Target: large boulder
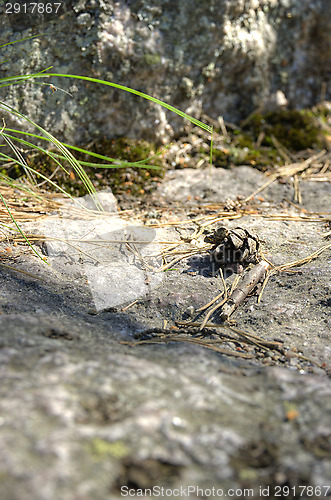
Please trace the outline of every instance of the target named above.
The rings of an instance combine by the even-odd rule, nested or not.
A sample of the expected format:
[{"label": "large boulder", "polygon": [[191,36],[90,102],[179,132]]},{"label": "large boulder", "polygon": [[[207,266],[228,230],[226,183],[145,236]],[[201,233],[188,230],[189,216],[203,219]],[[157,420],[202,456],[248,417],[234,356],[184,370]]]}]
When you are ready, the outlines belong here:
[{"label": "large boulder", "polygon": [[[147,93],[200,118],[204,113],[214,118],[221,115],[227,120],[237,122],[259,107],[275,102],[275,96],[281,96],[280,103],[285,102],[285,95],[290,106],[300,108],[314,104],[324,97],[331,98],[331,21],[329,0],[193,0],[180,2],[173,0],[136,0],[126,1],[80,0],[67,7],[41,26],[30,17],[17,22],[12,14],[1,15],[0,24],[3,42],[11,42],[36,34],[44,35],[1,48],[2,71],[4,76],[35,72],[53,65],[54,72],[89,76],[115,82]],[[100,137],[143,137],[164,143],[183,126],[183,120],[155,104],[131,94],[100,85],[52,77],[51,83],[69,92],[54,91],[48,86],[32,83],[5,88],[5,100],[66,141],[85,143]]]}]

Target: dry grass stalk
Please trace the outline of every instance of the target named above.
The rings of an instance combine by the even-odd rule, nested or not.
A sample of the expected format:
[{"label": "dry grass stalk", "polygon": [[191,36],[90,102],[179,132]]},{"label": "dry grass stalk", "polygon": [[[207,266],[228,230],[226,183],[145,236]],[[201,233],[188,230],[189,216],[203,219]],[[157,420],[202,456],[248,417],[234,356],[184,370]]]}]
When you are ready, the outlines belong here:
[{"label": "dry grass stalk", "polygon": [[322,253],[330,248],[331,248],[331,242],[330,244],[325,245],[311,254],[304,258],[294,261],[278,266],[274,266],[267,274],[258,297],[258,302],[260,302],[265,288],[267,283],[271,277],[279,272],[290,272],[294,268],[299,267],[308,263],[317,258]]},{"label": "dry grass stalk", "polygon": [[278,152],[283,158],[286,164],[290,164],[293,157],[289,150],[283,145],[278,140],[274,135],[271,135],[271,139],[274,145]]},{"label": "dry grass stalk", "polygon": [[[152,339],[135,341],[135,342],[124,341],[120,341],[119,343],[128,345],[132,347],[143,344],[169,343],[174,342],[185,342],[198,345],[212,350],[224,355],[239,357],[249,359],[253,358],[254,355],[219,347],[212,342],[213,341],[208,342],[198,338],[188,337],[184,337],[183,335],[169,334],[168,336],[158,337]],[[215,343],[223,343],[223,341],[219,340]]]},{"label": "dry grass stalk", "polygon": [[275,173],[271,175],[270,179],[266,182],[259,188],[246,198],[244,199],[243,204],[247,203],[250,200],[279,178],[284,177],[291,177],[299,173],[303,172],[314,162],[320,159],[326,155],[326,150],[322,150],[322,151],[301,162],[297,162],[280,167]]},{"label": "dry grass stalk", "polygon": [[212,307],[202,322],[199,328],[201,330],[205,328],[206,324],[213,313],[221,307],[226,302],[228,298],[228,294],[226,285],[222,269],[219,270],[223,286],[224,294],[224,299],[219,303]]},{"label": "dry grass stalk", "polygon": [[12,271],[18,272],[25,275],[32,277],[39,280],[45,281],[45,279],[32,273],[16,268],[12,266],[7,265],[1,262],[0,261],[0,266],[4,268],[8,269]]},{"label": "dry grass stalk", "polygon": [[302,202],[301,189],[300,191],[299,179],[297,174],[294,175],[294,181],[293,179],[295,193],[294,194],[294,198],[295,202],[301,204]]},{"label": "dry grass stalk", "polygon": [[[204,347],[225,355],[249,359],[255,358],[255,354],[243,352],[245,345],[254,346],[252,347],[267,354],[271,351],[275,351],[285,356],[287,352],[286,347],[280,342],[269,341],[245,331],[243,331],[228,325],[220,324],[206,323],[204,330],[200,330],[200,323],[196,322],[176,322],[178,329],[153,328],[143,331],[136,335],[137,341],[121,341],[120,343],[134,347],[139,345],[150,344],[180,342],[186,342]],[[322,364],[315,360],[298,353],[291,351],[291,356],[296,357],[319,367],[323,368]],[[229,347],[220,347],[219,344],[224,344],[227,342],[231,342],[238,346],[236,350]]]}]

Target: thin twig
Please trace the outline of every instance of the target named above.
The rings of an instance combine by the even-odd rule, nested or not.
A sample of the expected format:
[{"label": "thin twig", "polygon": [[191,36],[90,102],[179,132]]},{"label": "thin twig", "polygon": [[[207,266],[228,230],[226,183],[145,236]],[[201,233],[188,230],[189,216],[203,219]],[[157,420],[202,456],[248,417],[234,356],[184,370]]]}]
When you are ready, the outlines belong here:
[{"label": "thin twig", "polygon": [[11,266],[1,263],[0,262],[0,266],[13,271],[18,272],[25,275],[32,277],[39,280],[46,281],[45,279],[41,277],[23,270],[15,268]]},{"label": "thin twig", "polygon": [[219,293],[219,294],[206,304],[195,311],[200,312],[201,312],[207,309],[223,296],[225,292],[224,293],[224,289],[223,291]]},{"label": "thin twig", "polygon": [[270,265],[265,261],[262,260],[249,271],[246,276],[243,277],[241,282],[233,292],[227,301],[222,308],[221,318],[226,321],[235,310],[247,297],[251,293],[262,278],[266,272]]},{"label": "thin twig", "polygon": [[278,152],[284,159],[284,160],[287,164],[291,163],[291,154],[283,144],[281,144],[279,140],[272,134],[270,136],[273,143]]},{"label": "thin twig", "polygon": [[238,284],[240,280],[240,275],[236,275],[236,276],[231,286],[231,288],[229,294],[231,296],[234,290]]},{"label": "thin twig", "polygon": [[226,284],[225,282],[223,273],[221,267],[219,270],[221,277],[224,289],[224,298],[221,302],[217,304],[209,311],[204,319],[201,324],[200,329],[201,330],[204,328],[207,322],[213,313],[218,309],[226,302],[228,297]]},{"label": "thin twig", "polygon": [[127,310],[137,303],[138,301],[138,299],[134,301],[130,303],[130,304],[120,310],[123,312]]},{"label": "thin twig", "polygon": [[294,175],[305,170],[311,163],[324,156],[327,150],[322,150],[322,151],[312,156],[305,161],[286,165],[278,169],[278,171],[272,175],[268,181],[264,183],[261,187],[254,191],[253,193],[243,200],[242,204],[246,203],[255,196],[262,191],[272,183],[279,177],[289,177]]},{"label": "thin twig", "polygon": [[297,174],[295,174],[294,177],[294,191],[295,189],[294,198],[295,202],[299,203],[300,205],[302,202],[302,197],[300,188],[299,179]]},{"label": "thin twig", "polygon": [[186,342],[199,345],[204,347],[226,355],[231,356],[239,357],[247,359],[251,359],[253,356],[252,354],[248,354],[236,351],[232,351],[228,349],[209,344],[203,340],[192,338],[184,338],[174,335],[171,336],[145,340],[140,340],[135,342],[129,341],[120,341],[119,343],[128,345],[132,347],[143,344],[167,343],[174,342]]}]

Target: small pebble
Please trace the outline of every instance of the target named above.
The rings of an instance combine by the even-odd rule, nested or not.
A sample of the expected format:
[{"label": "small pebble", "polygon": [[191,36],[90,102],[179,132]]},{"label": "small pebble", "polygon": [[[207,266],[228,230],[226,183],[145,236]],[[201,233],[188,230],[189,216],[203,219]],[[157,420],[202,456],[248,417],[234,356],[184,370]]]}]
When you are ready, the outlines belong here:
[{"label": "small pebble", "polygon": [[98,312],[94,307],[93,309],[92,307],[88,309],[87,312],[89,315],[97,315],[98,313]]},{"label": "small pebble", "polygon": [[195,310],[193,306],[192,305],[188,307],[187,307],[185,311],[184,312],[184,316],[185,318],[189,317],[193,317],[195,312]]}]

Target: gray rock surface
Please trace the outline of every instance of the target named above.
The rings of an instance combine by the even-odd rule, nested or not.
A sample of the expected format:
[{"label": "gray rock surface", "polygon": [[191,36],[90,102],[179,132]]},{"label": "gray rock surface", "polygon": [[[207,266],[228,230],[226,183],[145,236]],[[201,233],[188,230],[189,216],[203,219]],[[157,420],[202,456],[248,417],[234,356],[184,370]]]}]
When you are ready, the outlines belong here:
[{"label": "gray rock surface", "polygon": [[[285,357],[272,352],[266,357],[253,356],[249,359],[227,356],[186,343],[128,346],[119,341],[132,341],[133,335],[151,327],[161,327],[183,317],[190,306],[198,308],[218,293],[220,285],[214,277],[202,274],[203,257],[182,262],[166,273],[160,286],[151,291],[151,295],[123,312],[120,307],[93,314],[93,299],[83,275],[57,273],[42,266],[36,258],[18,248],[12,266],[40,276],[39,280],[1,267],[0,326],[0,370],[1,374],[0,429],[1,500],[55,500],[120,498],[120,487],[126,486],[137,490],[156,487],[169,488],[168,498],[176,498],[176,488],[198,487],[204,489],[252,488],[252,498],[260,498],[259,488],[269,488],[269,498],[276,498],[276,487],[286,485],[299,491],[299,486],[323,487],[331,483],[331,384],[326,372],[330,361],[330,249],[303,267],[299,273],[278,275],[271,279],[260,304],[252,296],[234,315],[237,327],[270,341],[277,339],[290,349]],[[241,226],[253,229],[261,236],[264,254],[276,264],[302,258],[328,242],[321,234],[327,227],[326,223],[266,220],[253,215],[226,223],[230,227]],[[171,172],[160,188],[168,205],[173,199],[185,205],[190,183],[196,196],[202,197],[209,182],[195,184],[189,170]],[[330,184],[302,182],[302,193],[310,200],[312,210],[322,210],[324,198],[331,196]],[[265,209],[276,210],[271,204],[270,190],[278,206],[291,194],[291,188],[279,183],[265,192]],[[217,170],[227,181],[227,197],[238,195],[236,172]],[[243,194],[247,183],[265,179],[248,166],[240,170]],[[205,202],[219,202],[223,193],[211,180]],[[319,362],[319,366],[296,357],[296,351]],[[190,498],[201,498],[201,493],[191,490]],[[176,175],[180,180],[177,193],[173,182]],[[299,498],[312,498],[307,489]]]},{"label": "gray rock surface", "polygon": [[[40,71],[52,65],[54,72],[89,76],[115,82],[147,93],[198,117],[205,113],[214,118],[221,115],[228,121],[238,121],[260,106],[270,109],[274,104],[288,102],[290,106],[301,108],[311,106],[320,100],[325,89],[327,99],[331,98],[331,75],[329,70],[331,62],[331,21],[329,0],[210,0],[206,1],[194,0],[178,2],[173,0],[123,1],[82,0],[71,5],[65,12],[42,26],[33,26],[33,19],[23,17],[20,25],[1,7],[0,26],[3,42],[11,42],[42,32],[44,36],[1,48],[2,71],[4,76]],[[135,96],[105,86],[71,80],[52,78],[50,83],[71,93],[53,92],[49,87],[32,83],[3,88],[2,98],[65,141],[88,144],[91,139],[125,136],[138,137],[164,142],[183,126],[182,119],[158,106]]]},{"label": "gray rock surface", "polygon": [[[164,180],[158,190],[158,195],[167,203],[171,205],[177,202],[185,202],[186,206],[193,207],[200,203],[219,203],[228,199],[235,202],[238,198],[243,199],[251,195],[256,190],[269,180],[259,171],[249,166],[242,165],[231,169],[216,168],[212,166],[201,170],[190,168],[171,170],[167,171]],[[303,208],[310,212],[330,212],[330,183],[303,182],[300,185]],[[294,188],[289,181],[282,184],[275,182],[264,189],[261,195],[265,200],[265,207],[273,206],[275,207],[285,201],[290,201],[294,199]]]}]

